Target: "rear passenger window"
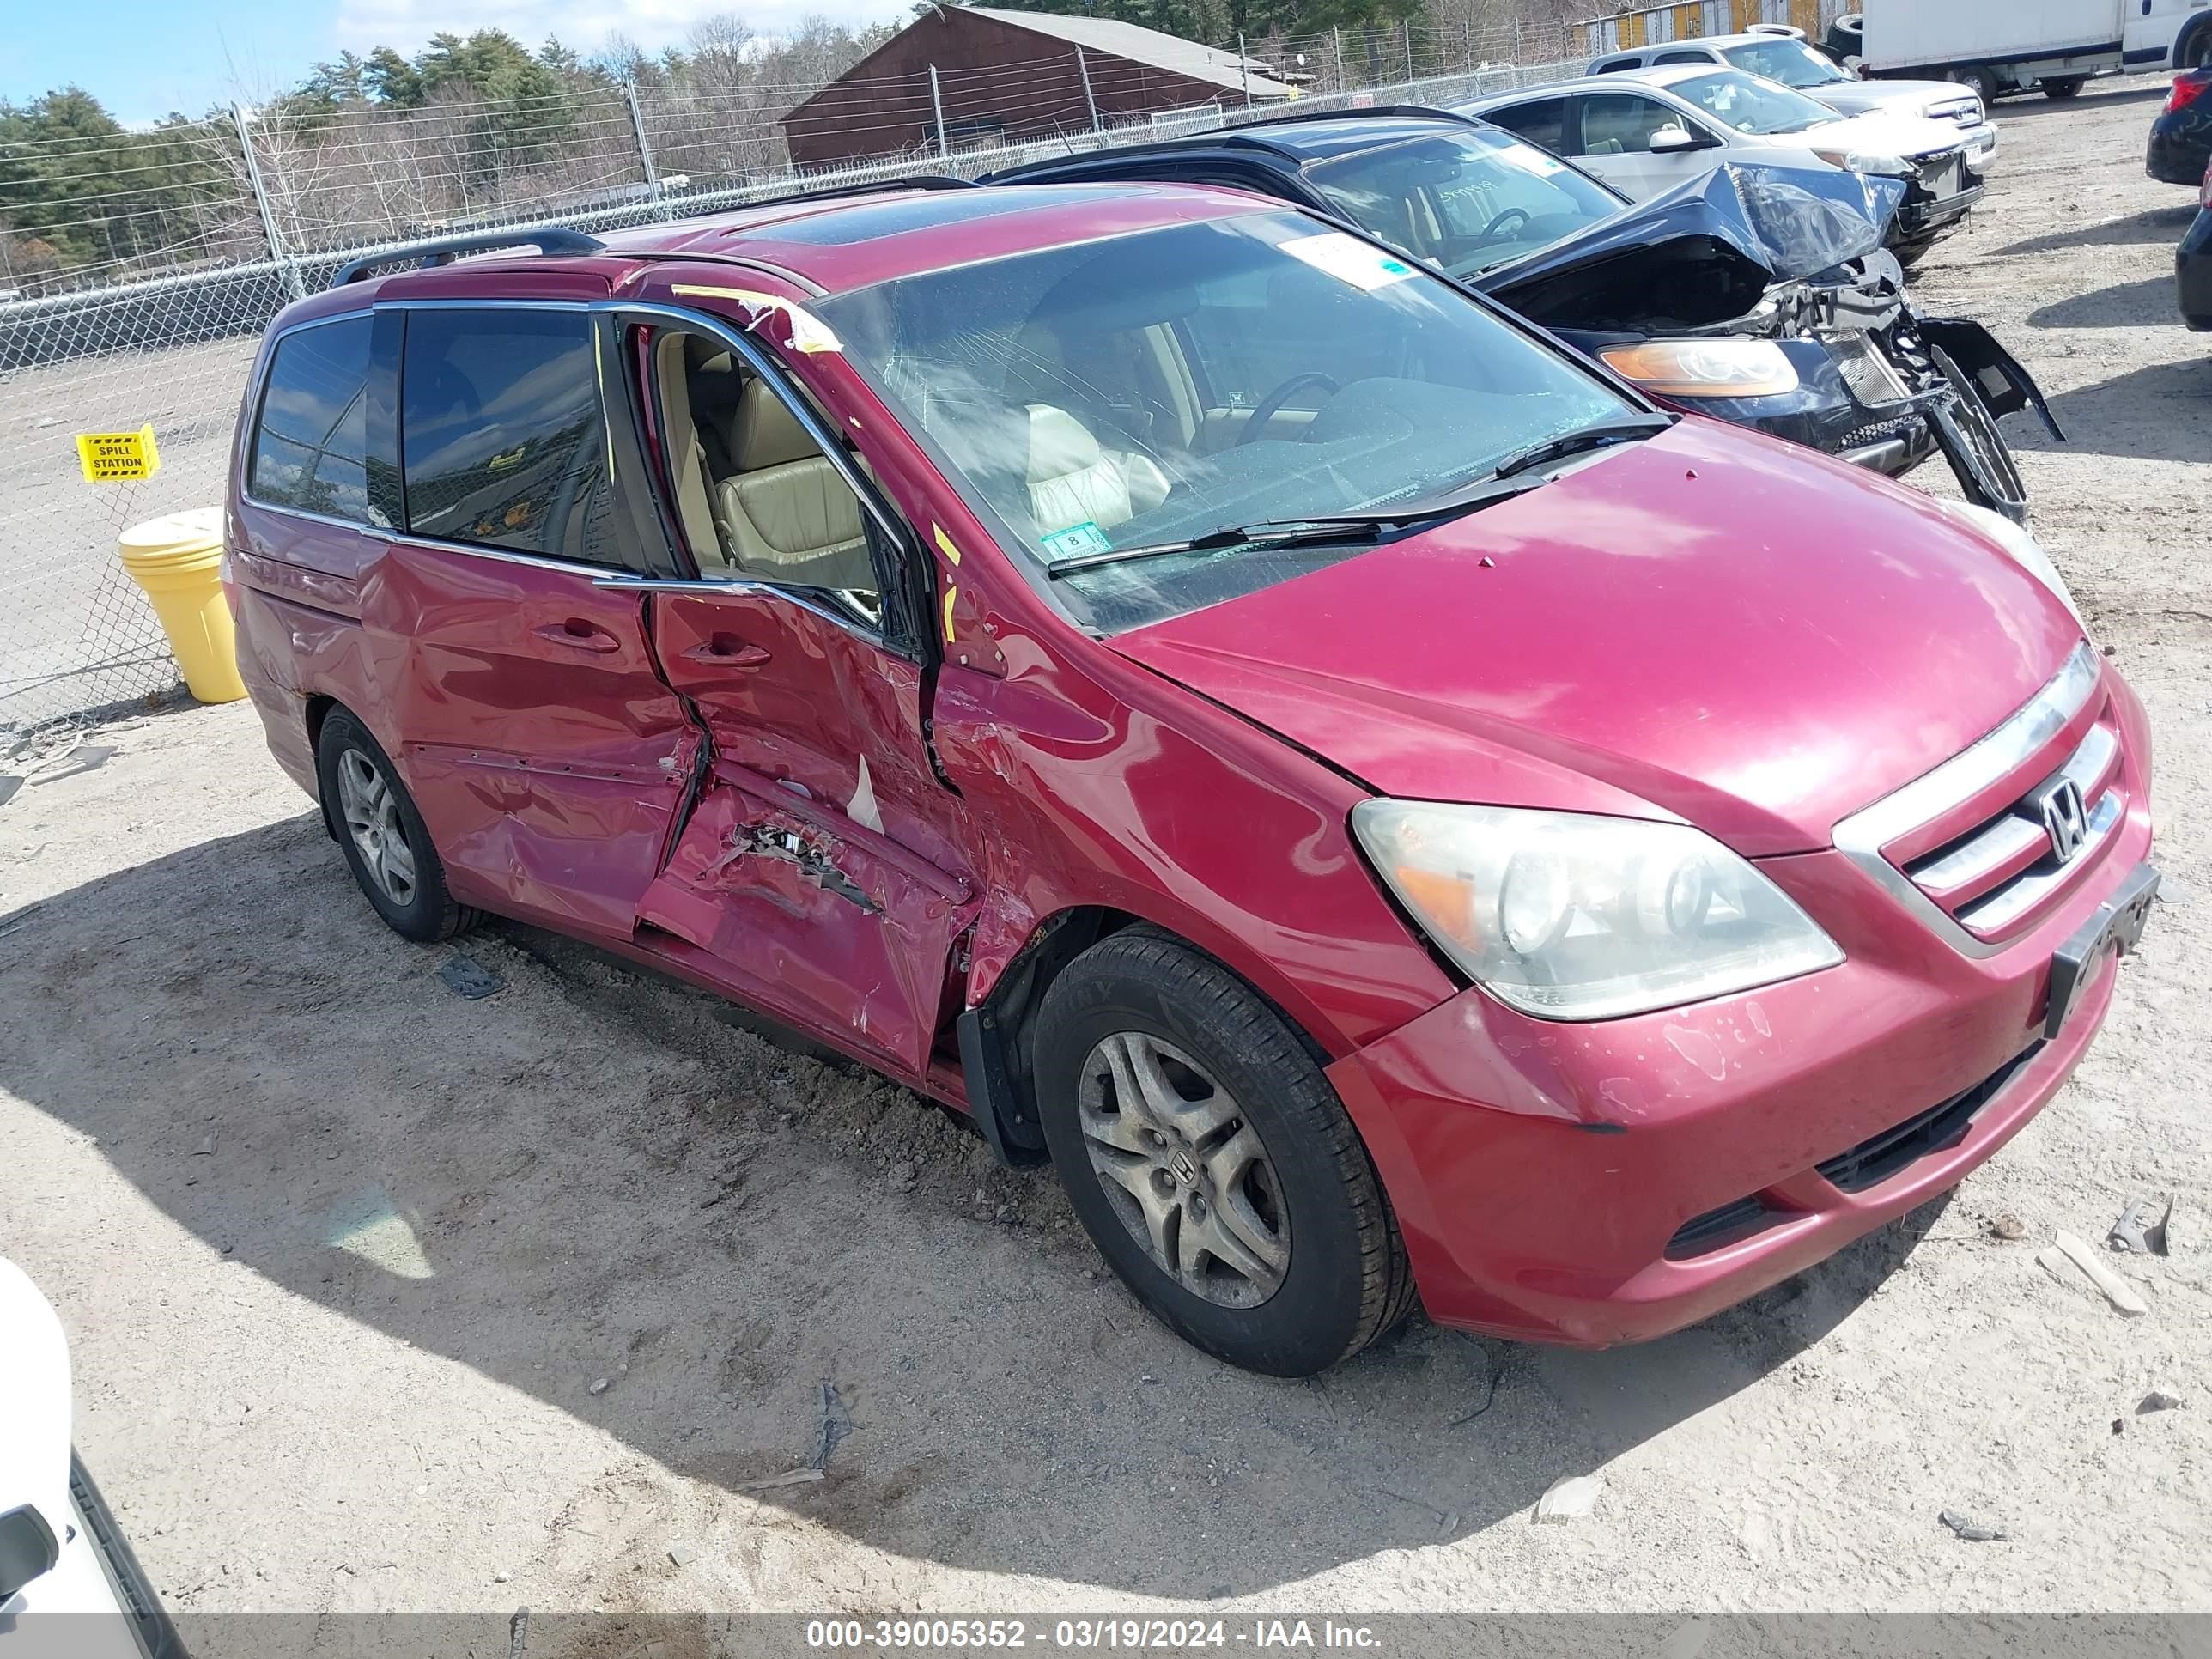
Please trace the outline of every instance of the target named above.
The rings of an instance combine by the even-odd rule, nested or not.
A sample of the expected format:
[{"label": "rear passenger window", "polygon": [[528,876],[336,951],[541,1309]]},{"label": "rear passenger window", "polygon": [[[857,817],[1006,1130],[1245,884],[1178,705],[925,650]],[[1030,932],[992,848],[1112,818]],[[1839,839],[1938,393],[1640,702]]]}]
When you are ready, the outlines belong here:
[{"label": "rear passenger window", "polygon": [[305,328],[283,337],[276,347],[254,434],[247,494],[258,502],[363,524],[384,521],[369,512],[367,487],[366,385],[369,362],[371,317],[366,313]]},{"label": "rear passenger window", "polygon": [[1595,74],[1603,74],[1629,70],[1643,66],[1640,57],[1632,55],[1607,59],[1596,64],[1591,72]]},{"label": "rear passenger window", "polygon": [[419,535],[601,565],[622,563],[590,319],[582,313],[507,309],[433,308],[409,314],[401,382],[402,453],[409,530]]},{"label": "rear passenger window", "polygon": [[1707,63],[1717,61],[1714,54],[1705,50],[1685,49],[1660,53],[1653,61],[1658,65]]},{"label": "rear passenger window", "polygon": [[1484,112],[1481,118],[1510,131],[1554,153],[1562,153],[1566,103],[1564,99],[1550,99]]}]

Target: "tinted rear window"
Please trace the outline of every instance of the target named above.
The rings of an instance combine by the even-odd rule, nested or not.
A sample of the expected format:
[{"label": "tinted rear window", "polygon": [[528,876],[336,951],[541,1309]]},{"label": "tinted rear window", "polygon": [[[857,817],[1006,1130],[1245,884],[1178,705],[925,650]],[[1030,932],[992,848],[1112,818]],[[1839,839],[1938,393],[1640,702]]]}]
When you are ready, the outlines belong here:
[{"label": "tinted rear window", "polygon": [[607,446],[589,318],[579,312],[442,308],[417,310],[409,316],[402,378],[402,453],[410,529],[418,535],[600,564],[618,564]]},{"label": "tinted rear window", "polygon": [[1549,99],[1483,112],[1480,118],[1503,127],[1554,153],[1562,153],[1566,104],[1565,99]]},{"label": "tinted rear window", "polygon": [[254,438],[247,493],[258,501],[364,524],[373,522],[368,506],[366,392],[372,319],[364,313],[301,329],[280,339],[274,352]]}]

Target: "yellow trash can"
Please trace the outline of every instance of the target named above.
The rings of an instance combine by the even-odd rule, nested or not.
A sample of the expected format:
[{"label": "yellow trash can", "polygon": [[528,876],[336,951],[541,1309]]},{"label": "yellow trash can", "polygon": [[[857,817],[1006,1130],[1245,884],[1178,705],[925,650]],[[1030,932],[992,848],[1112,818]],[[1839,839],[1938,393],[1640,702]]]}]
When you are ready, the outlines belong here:
[{"label": "yellow trash can", "polygon": [[177,513],[134,526],[121,534],[118,549],[122,563],[151,603],[192,696],[204,703],[228,702],[248,695],[236,666],[233,619],[221,588],[222,508],[208,507]]}]

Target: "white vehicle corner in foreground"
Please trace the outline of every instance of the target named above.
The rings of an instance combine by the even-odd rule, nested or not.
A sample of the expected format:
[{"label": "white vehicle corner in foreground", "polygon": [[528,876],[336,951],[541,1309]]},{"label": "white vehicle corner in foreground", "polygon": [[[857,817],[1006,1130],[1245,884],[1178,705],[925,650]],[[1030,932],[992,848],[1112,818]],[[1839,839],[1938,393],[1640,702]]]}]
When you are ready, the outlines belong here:
[{"label": "white vehicle corner in foreground", "polygon": [[66,1339],[54,1309],[21,1268],[0,1257],[0,1659],[184,1659],[185,1652],[169,1619],[72,1446],[70,1376]]}]

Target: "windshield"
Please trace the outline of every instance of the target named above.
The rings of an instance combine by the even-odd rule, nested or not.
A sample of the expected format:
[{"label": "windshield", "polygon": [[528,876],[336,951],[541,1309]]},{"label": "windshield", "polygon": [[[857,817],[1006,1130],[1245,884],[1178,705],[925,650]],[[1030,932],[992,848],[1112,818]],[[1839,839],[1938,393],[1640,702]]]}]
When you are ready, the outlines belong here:
[{"label": "windshield", "polygon": [[1723,70],[1674,82],[1667,89],[1741,134],[1765,135],[1801,131],[1839,118],[1832,110],[1787,88],[1736,71]]},{"label": "windshield", "polygon": [[1269,522],[1376,513],[1488,477],[1503,459],[1564,434],[1642,412],[1607,385],[1413,264],[1299,213],[1277,212],[1164,228],[896,279],[817,303],[844,348],[1006,546],[1043,576],[1066,565],[1052,588],[1085,622],[1109,633],[1250,592],[1361,550],[1354,537],[1328,547],[1277,548],[1239,540],[1183,554],[1087,568],[1098,556]]},{"label": "windshield", "polygon": [[1462,278],[1512,262],[1614,215],[1626,204],[1621,198],[1545,151],[1505,133],[1465,130],[1425,136],[1311,167],[1306,176],[1346,216],[1382,240]]},{"label": "windshield", "polygon": [[1832,60],[1798,40],[1777,38],[1772,40],[1740,44],[1724,49],[1724,55],[1737,69],[1801,90],[1851,80]]}]

